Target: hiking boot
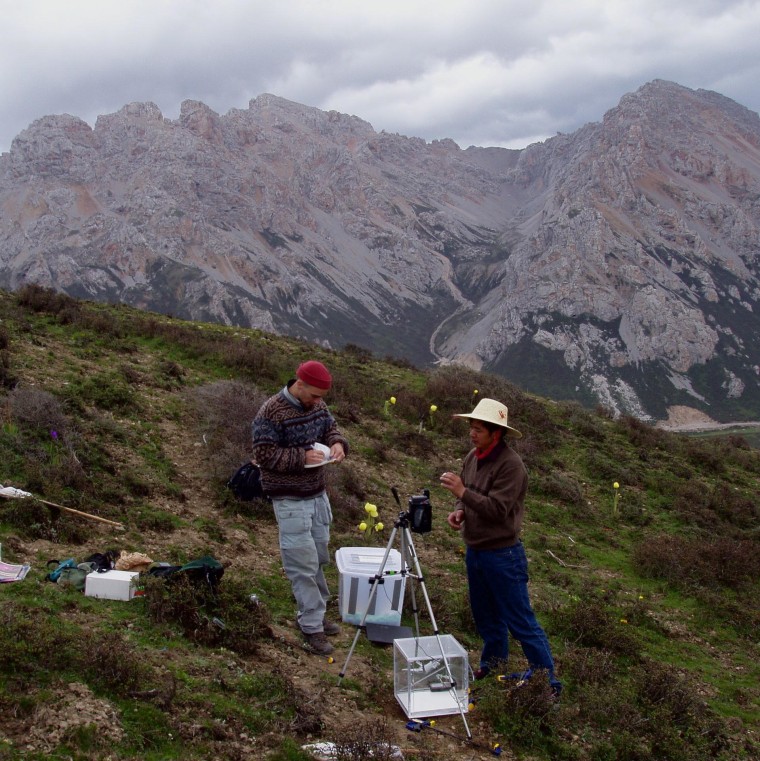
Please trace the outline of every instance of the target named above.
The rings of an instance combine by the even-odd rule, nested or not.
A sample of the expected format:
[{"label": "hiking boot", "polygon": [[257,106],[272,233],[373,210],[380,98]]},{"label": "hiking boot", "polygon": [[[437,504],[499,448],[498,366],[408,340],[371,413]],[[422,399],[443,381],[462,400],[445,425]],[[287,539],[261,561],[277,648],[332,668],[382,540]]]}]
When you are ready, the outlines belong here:
[{"label": "hiking boot", "polygon": [[478,681],[483,679],[487,677],[491,670],[487,667],[481,667],[474,671],[473,676],[474,676],[474,680]]},{"label": "hiking boot", "polygon": [[341,630],[340,626],[336,623],[329,620],[325,618],[322,623],[323,625],[323,630],[325,634],[330,636],[340,634]]},{"label": "hiking boot", "polygon": [[321,655],[329,655],[335,650],[328,640],[324,632],[316,632],[309,634],[304,632],[304,636],[308,650],[314,654]]}]

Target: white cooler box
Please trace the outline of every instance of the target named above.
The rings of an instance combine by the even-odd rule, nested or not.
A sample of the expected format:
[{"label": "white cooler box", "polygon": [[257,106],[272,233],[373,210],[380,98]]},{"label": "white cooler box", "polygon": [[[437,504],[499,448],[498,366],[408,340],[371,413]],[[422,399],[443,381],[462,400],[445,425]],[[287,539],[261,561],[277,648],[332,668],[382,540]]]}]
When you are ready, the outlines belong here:
[{"label": "white cooler box", "polygon": [[92,572],[85,577],[85,596],[114,600],[131,600],[134,596],[138,572],[115,570],[111,570],[102,573]]},{"label": "white cooler box", "polygon": [[[336,550],[336,564],[340,575],[338,597],[341,616],[343,621],[357,626],[360,625],[368,604],[374,578],[379,571],[386,549],[371,547],[347,547]],[[392,626],[400,625],[404,595],[406,576],[401,574],[401,556],[398,550],[391,549],[384,568],[382,579],[378,582],[375,595],[364,623]]]}]

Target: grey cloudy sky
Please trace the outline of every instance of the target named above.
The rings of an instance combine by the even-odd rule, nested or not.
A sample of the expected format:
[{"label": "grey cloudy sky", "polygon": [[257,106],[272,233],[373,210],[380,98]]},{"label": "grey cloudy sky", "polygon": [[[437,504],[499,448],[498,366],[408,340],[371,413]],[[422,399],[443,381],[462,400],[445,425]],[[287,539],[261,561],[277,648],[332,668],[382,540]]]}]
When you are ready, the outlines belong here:
[{"label": "grey cloudy sky", "polygon": [[49,114],[69,113],[89,122],[134,101],[154,101],[168,118],[177,118],[182,100],[200,100],[222,115],[232,108],[247,108],[249,100],[266,91],[310,106],[357,115],[377,129],[431,140],[450,137],[464,148],[470,145],[520,147],[598,120],[624,96],[653,79],[667,79],[688,87],[715,90],[758,112],[760,105],[760,0],[416,0],[0,0],[0,152],[9,150],[12,139],[36,119]]}]

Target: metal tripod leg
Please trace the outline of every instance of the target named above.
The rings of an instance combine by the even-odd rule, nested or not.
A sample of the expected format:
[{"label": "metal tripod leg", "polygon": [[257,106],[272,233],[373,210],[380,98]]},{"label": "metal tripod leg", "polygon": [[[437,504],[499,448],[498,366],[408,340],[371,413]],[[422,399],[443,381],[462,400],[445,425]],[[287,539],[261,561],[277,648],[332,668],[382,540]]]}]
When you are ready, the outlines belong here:
[{"label": "metal tripod leg", "polygon": [[[372,581],[372,585],[366,607],[350,648],[345,662],[339,676],[339,686],[344,677],[361,633],[365,625],[368,614],[376,595],[378,583],[382,580],[389,555],[399,528],[401,528],[401,574],[410,576],[414,580],[419,582],[444,665],[446,670],[450,685],[455,683],[439,632],[425,584],[417,554],[413,542],[406,515],[402,514],[394,525],[379,568]],[[468,740],[472,740],[472,735],[469,728],[461,702],[457,699],[456,701]],[[419,619],[414,588],[411,593],[416,629],[416,639],[419,640]],[[413,569],[413,573],[409,572],[408,565]],[[408,559],[412,561],[409,565]]]},{"label": "metal tripod leg", "polygon": [[[413,566],[415,573],[414,577],[419,583],[422,590],[427,609],[445,668],[450,684],[454,685],[455,683],[439,632],[428,593],[425,584],[418,557],[416,553],[409,528],[407,526],[402,528],[402,547],[405,539],[407,544],[407,550],[413,562]],[[472,735],[469,728],[461,702],[457,699],[456,701],[468,740],[472,740]],[[419,631],[416,636],[419,638]]]},{"label": "metal tripod leg", "polygon": [[[356,632],[345,662],[343,667],[339,675],[339,685],[345,675],[348,665],[364,626],[369,612],[372,608],[372,604],[375,598],[379,581],[383,578],[385,566],[391,550],[398,528],[399,527],[394,525],[378,571],[373,578],[370,592],[364,613]],[[406,572],[402,558],[402,574]]]},{"label": "metal tripod leg", "polygon": [[[412,611],[415,624],[415,635],[417,639],[420,637],[419,618],[419,612],[417,604],[415,585],[412,583],[409,588],[410,592],[410,599],[412,607]],[[402,527],[401,536],[401,556],[403,568],[413,568],[413,564],[407,561],[412,558],[406,538],[406,532]],[[406,574],[414,581],[418,580],[415,574],[411,573]]]}]

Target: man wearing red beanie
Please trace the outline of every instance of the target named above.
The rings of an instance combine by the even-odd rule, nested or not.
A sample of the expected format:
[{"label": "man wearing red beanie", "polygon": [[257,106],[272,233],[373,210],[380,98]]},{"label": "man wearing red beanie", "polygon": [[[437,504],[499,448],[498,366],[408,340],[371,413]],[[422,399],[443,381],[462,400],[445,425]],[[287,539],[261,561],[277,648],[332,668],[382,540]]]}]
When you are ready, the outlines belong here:
[{"label": "man wearing red beanie", "polygon": [[326,391],[330,389],[332,383],[332,379],[330,374],[326,367],[318,361],[311,360],[303,363],[299,366],[296,372],[296,378],[300,380],[307,385]]},{"label": "man wearing red beanie", "polygon": [[284,568],[298,606],[297,621],[311,653],[329,655],[334,649],[325,636],[341,632],[339,626],[325,617],[329,592],[323,570],[329,559],[328,547],[332,514],[326,490],[325,465],[344,460],[349,446],[323,400],[332,384],[331,374],[321,362],[310,360],[299,365],[294,379],[262,405],[252,424],[253,458],[260,466],[263,490],[271,498],[279,529],[279,545]]}]

